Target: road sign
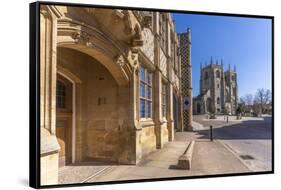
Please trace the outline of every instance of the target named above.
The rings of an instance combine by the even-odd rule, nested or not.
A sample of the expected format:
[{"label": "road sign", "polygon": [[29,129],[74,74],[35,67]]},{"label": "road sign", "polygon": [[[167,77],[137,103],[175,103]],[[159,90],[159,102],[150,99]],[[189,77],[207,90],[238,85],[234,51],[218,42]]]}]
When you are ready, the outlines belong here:
[{"label": "road sign", "polygon": [[190,102],[189,97],[184,97],[183,100],[184,110],[189,110],[190,104]]}]

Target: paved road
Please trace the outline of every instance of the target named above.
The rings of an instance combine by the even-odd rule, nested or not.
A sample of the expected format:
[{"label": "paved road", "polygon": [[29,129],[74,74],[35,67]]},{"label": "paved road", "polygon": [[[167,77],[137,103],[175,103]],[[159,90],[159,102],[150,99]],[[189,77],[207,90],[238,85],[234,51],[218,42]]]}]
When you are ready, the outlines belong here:
[{"label": "paved road", "polygon": [[[272,137],[272,118],[268,116],[261,118],[246,118],[242,121],[237,121],[233,118],[227,123],[221,117],[216,120],[209,120],[202,116],[195,116],[194,120],[207,128],[207,126],[212,125],[214,126],[214,138],[220,141],[227,148],[231,151],[252,171],[267,171],[271,170],[272,156]],[[204,134],[202,138],[206,138],[210,137],[207,129],[198,132]]]}]

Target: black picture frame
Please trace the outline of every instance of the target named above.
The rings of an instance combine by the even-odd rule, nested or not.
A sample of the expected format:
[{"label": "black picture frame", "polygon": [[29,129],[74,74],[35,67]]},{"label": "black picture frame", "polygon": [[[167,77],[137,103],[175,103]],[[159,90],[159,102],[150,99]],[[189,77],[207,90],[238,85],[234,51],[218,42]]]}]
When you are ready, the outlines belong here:
[{"label": "black picture frame", "polygon": [[[49,188],[66,187],[87,186],[92,185],[115,184],[158,181],[175,180],[181,180],[203,178],[223,177],[227,177],[251,175],[272,174],[274,173],[274,16],[257,15],[239,14],[195,11],[185,10],[175,10],[151,8],[117,6],[101,5],[70,3],[59,2],[37,1],[39,2],[30,3],[29,22],[29,56],[30,62],[29,69],[30,67],[29,84],[30,87],[29,92],[29,124],[30,122],[29,131],[29,186],[35,188]],[[124,9],[146,11],[172,12],[175,13],[188,13],[204,15],[209,15],[254,18],[262,18],[271,20],[272,26],[271,30],[272,32],[272,64],[271,66],[272,74],[272,116],[272,167],[271,171],[259,172],[236,173],[196,176],[175,177],[151,179],[142,179],[118,181],[99,182],[76,184],[50,185],[42,186],[40,183],[40,39],[40,5],[59,5],[81,7],[106,8],[107,9]]]}]

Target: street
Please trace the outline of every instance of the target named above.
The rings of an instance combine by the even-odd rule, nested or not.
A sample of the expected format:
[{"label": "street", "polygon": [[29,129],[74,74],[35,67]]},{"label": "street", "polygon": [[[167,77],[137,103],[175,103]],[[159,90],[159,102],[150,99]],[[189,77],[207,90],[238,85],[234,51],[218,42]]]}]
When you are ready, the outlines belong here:
[{"label": "street", "polygon": [[217,119],[212,120],[205,117],[207,116],[197,115],[194,116],[194,120],[202,125],[201,129],[198,130],[198,132],[205,135],[205,137],[209,136],[209,126],[212,125],[214,126],[213,133],[214,139],[219,141],[239,159],[249,170],[254,171],[267,171],[271,170],[272,156],[272,120],[271,116],[265,116],[261,118],[246,117],[239,121],[233,116],[229,116],[229,121],[227,124],[225,116],[218,116]]}]

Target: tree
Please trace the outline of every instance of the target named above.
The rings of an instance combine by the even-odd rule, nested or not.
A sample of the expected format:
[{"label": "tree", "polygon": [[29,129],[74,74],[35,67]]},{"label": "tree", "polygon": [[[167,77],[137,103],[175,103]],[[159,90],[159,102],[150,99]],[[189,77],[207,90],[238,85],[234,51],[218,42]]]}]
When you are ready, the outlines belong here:
[{"label": "tree", "polygon": [[253,95],[251,94],[246,94],[246,95],[240,98],[240,103],[241,103],[248,106],[251,105],[253,105]]},{"label": "tree", "polygon": [[270,103],[271,99],[271,92],[272,91],[268,90],[262,88],[257,90],[254,102],[254,104],[256,104],[255,108],[256,107],[258,108],[260,113],[263,113],[265,106],[265,105]]},{"label": "tree", "polygon": [[253,105],[253,95],[251,94],[246,94],[245,97],[245,104],[248,105]]}]

